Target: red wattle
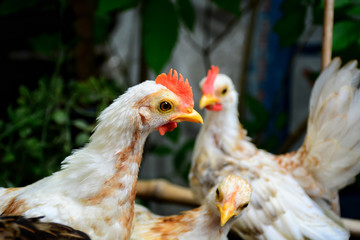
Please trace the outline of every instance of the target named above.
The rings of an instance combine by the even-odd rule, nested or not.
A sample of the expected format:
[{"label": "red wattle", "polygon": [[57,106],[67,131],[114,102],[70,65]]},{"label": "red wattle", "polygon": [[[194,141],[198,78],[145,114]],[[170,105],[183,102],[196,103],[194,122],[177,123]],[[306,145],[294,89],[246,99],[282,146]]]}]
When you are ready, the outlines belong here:
[{"label": "red wattle", "polygon": [[168,123],[163,125],[159,127],[158,126],[158,130],[160,134],[160,135],[164,135],[165,133],[173,130],[177,127],[177,123],[175,122],[170,122]]}]

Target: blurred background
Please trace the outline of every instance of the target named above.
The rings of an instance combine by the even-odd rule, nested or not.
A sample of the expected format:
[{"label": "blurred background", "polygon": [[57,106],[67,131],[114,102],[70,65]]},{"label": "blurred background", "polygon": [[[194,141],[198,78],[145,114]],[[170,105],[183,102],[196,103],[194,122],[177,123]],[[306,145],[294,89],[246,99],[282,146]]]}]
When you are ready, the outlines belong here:
[{"label": "blurred background", "polygon": [[[201,93],[198,84],[212,64],[219,66],[221,72],[231,77],[240,93],[240,119],[256,145],[273,153],[282,153],[297,149],[301,145],[306,128],[310,90],[321,69],[321,44],[324,0],[97,0],[1,0],[0,5],[0,69],[2,85],[0,91],[0,186],[9,187],[26,185],[46,176],[59,169],[61,161],[74,149],[82,147],[87,142],[95,123],[96,115],[129,87],[148,79],[153,79],[160,73],[175,69],[188,79],[193,88],[196,110]],[[139,179],[163,178],[183,186],[188,186],[187,178],[195,138],[201,126],[197,124],[181,123],[178,128],[162,137],[157,133],[152,133],[146,143]],[[343,64],[352,59],[360,59],[360,0],[336,0],[333,43],[333,56],[341,56]],[[360,219],[360,180],[341,191],[341,208],[343,217]],[[141,201],[155,212],[162,214],[174,213],[190,207],[146,201]]]}]

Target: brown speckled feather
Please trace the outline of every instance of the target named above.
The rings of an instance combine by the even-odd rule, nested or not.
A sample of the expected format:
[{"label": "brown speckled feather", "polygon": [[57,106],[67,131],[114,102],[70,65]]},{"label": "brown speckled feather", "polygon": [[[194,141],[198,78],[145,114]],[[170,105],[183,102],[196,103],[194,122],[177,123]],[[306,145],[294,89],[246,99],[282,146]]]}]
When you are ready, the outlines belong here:
[{"label": "brown speckled feather", "polygon": [[42,222],[39,220],[43,217],[31,218],[26,218],[17,214],[16,216],[0,216],[0,240],[46,240],[50,239],[65,240],[91,240],[86,233],[76,230],[68,226],[56,223],[46,222]]},{"label": "brown speckled feather", "polygon": [[211,189],[204,203],[198,208],[186,211],[178,215],[166,216],[162,217],[151,213],[145,208],[139,205],[135,205],[135,218],[134,229],[131,236],[131,240],[225,240],[228,233],[233,222],[238,219],[249,203],[252,191],[250,184],[240,176],[230,175],[223,178],[221,182]]}]

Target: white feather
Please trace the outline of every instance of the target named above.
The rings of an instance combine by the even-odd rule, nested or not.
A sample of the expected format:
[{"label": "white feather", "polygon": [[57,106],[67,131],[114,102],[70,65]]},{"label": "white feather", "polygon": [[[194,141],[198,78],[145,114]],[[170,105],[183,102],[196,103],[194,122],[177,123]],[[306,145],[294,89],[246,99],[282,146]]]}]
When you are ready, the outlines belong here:
[{"label": "white feather", "polygon": [[[207,111],[205,122],[197,138],[193,155],[192,167],[189,177],[192,189],[196,197],[200,200],[204,199],[209,188],[218,182],[220,177],[229,173],[238,174],[248,180],[253,189],[252,199],[247,212],[235,223],[234,228],[244,239],[348,239],[349,233],[343,226],[338,216],[330,211],[324,200],[328,200],[333,204],[337,199],[337,191],[351,182],[360,171],[360,97],[358,86],[360,79],[360,72],[356,67],[356,62],[352,62],[340,69],[340,59],[333,60],[330,66],[321,73],[314,86],[311,96],[307,135],[304,144],[297,152],[284,155],[276,156],[256,148],[248,139],[238,120],[237,105],[237,95],[230,78],[222,74],[218,75],[215,81],[214,93],[221,101],[223,108],[221,112]],[[223,96],[216,94],[226,87],[229,93]]]}]

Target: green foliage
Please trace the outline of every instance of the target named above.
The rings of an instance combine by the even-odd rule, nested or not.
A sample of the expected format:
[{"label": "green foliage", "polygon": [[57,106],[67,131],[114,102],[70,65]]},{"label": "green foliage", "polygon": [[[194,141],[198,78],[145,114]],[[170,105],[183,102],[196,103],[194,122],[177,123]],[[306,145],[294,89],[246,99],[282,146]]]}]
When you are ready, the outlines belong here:
[{"label": "green foliage", "polygon": [[[273,120],[273,123],[271,123],[271,118],[270,113],[260,101],[251,95],[247,95],[245,99],[248,112],[249,112],[249,117],[242,121],[244,128],[248,131],[248,135],[254,140],[256,145],[261,149],[264,149],[273,153],[279,145],[281,140],[279,139],[278,132],[283,130],[286,125],[288,121],[288,117],[286,113],[282,112]],[[270,129],[273,131],[268,131],[265,135],[264,133],[266,129]],[[273,124],[273,128],[268,126]]]},{"label": "green foliage", "polygon": [[38,4],[41,0],[28,0],[24,1],[20,0],[3,0],[0,4],[0,16],[2,15],[6,15],[14,13],[21,10]]},{"label": "green foliage", "polygon": [[[182,129],[181,125],[177,125],[179,126],[171,132],[166,133],[165,136],[168,141],[163,141],[162,145],[158,145],[151,150],[150,153],[159,157],[168,157],[168,156],[172,157],[172,161],[174,170],[175,170],[174,174],[179,177],[186,183],[188,182],[188,175],[190,170],[191,164],[191,156],[195,143],[195,139],[190,139],[186,141],[181,143],[180,139],[181,133],[181,129]],[[167,176],[170,178],[174,178],[173,174],[172,176]]]},{"label": "green foliage", "polygon": [[360,44],[358,41],[360,38],[359,26],[360,22],[350,21],[342,21],[334,24],[334,29],[333,27],[334,32],[333,41],[333,50],[336,51],[343,50],[352,44]]},{"label": "green foliage", "polygon": [[0,172],[0,186],[20,186],[25,185],[44,177],[57,170],[62,160],[69,155],[72,149],[81,147],[87,142],[94,125],[96,116],[103,108],[111,103],[111,101],[123,92],[123,90],[116,88],[114,84],[104,79],[96,79],[92,78],[85,82],[72,82],[65,84],[61,78],[57,77],[49,79],[46,78],[40,79],[38,88],[32,91],[22,85],[19,89],[19,95],[16,107],[8,107],[8,120],[0,120],[0,162],[3,171]]},{"label": "green foliage", "polygon": [[281,19],[274,25],[274,31],[279,35],[280,39],[280,44],[283,46],[287,46],[292,45],[296,43],[303,32],[305,28],[305,18],[306,14],[307,6],[300,1],[296,0],[283,1],[284,2],[281,8],[283,15]]},{"label": "green foliage", "polygon": [[122,10],[122,11],[126,10],[130,8],[136,7],[140,1],[141,0],[120,0],[122,1],[116,0],[99,0],[98,3],[97,11],[97,15],[103,15],[111,11],[118,10]]},{"label": "green foliage", "polygon": [[354,17],[359,17],[360,15],[360,5],[355,5],[357,6],[354,6],[346,10],[346,14],[349,16]]},{"label": "green foliage", "polygon": [[[336,9],[340,7],[343,7],[347,5],[352,3],[354,1],[350,0],[338,0],[334,1],[334,8]],[[323,6],[324,4],[324,0],[322,0],[321,3]]]},{"label": "green foliage", "polygon": [[241,13],[241,0],[210,0],[220,8],[233,14],[238,17],[240,17]]},{"label": "green foliage", "polygon": [[[360,33],[358,30],[358,26],[360,26],[360,2],[352,0],[336,0],[334,6],[334,18],[333,39],[333,56],[340,56],[343,60],[345,62],[351,59],[360,59],[358,52],[360,51]],[[323,23],[324,0],[303,0],[299,1],[293,0],[288,0],[283,2],[281,9],[283,13],[283,17],[275,24],[274,31],[280,36],[280,42],[282,46],[288,46],[297,43],[304,30],[304,25],[307,8],[311,9],[313,24],[316,25],[322,25]]]},{"label": "green foliage", "polygon": [[45,54],[49,54],[58,49],[61,47],[61,37],[59,32],[52,34],[42,34],[32,38],[29,38],[29,42],[33,49],[38,52],[41,53]]},{"label": "green foliage", "polygon": [[105,15],[95,15],[94,24],[94,40],[97,44],[105,42],[107,40],[109,32],[110,32],[110,27],[112,19],[108,14],[103,14]]},{"label": "green foliage", "polygon": [[[180,28],[180,20],[190,31],[194,30],[196,19],[196,12],[192,0],[120,0],[95,0],[95,7],[92,32],[94,41],[97,45],[106,42],[110,34],[116,20],[116,12],[123,12],[127,10],[137,8],[141,9],[141,30],[142,48],[147,65],[156,73],[160,73],[162,69],[169,60],[177,42]],[[35,52],[48,55],[61,52],[69,54],[63,58],[70,63],[73,59],[72,51],[79,39],[76,35],[76,30],[75,22],[69,22],[71,13],[74,14],[75,5],[65,0],[50,1],[40,0],[29,0],[25,1],[13,0],[3,0],[0,4],[0,15],[9,15],[14,14],[14,18],[19,12],[26,11],[27,15],[34,9],[43,9],[41,13],[46,14],[48,8],[57,12],[62,23],[47,32],[35,33],[24,37],[24,41],[31,46]],[[216,6],[239,17],[241,12],[241,0],[207,0],[213,2]],[[77,7],[82,6],[79,2]],[[61,26],[63,23],[70,24]],[[91,26],[92,22],[87,24]]]},{"label": "green foliage", "polygon": [[190,0],[177,0],[176,3],[178,14],[186,27],[190,30],[193,31],[195,23],[196,17],[195,9]]},{"label": "green foliage", "polygon": [[249,131],[249,135],[255,135],[255,134],[263,131],[266,127],[269,120],[269,114],[265,107],[263,106],[261,102],[254,97],[250,95],[247,95],[245,99],[247,108],[250,113],[252,119],[243,121],[245,128]]},{"label": "green foliage", "polygon": [[149,66],[158,74],[170,58],[173,49],[177,41],[179,22],[174,6],[170,0],[150,0],[145,2],[143,6],[142,27],[142,41],[145,58]]}]

